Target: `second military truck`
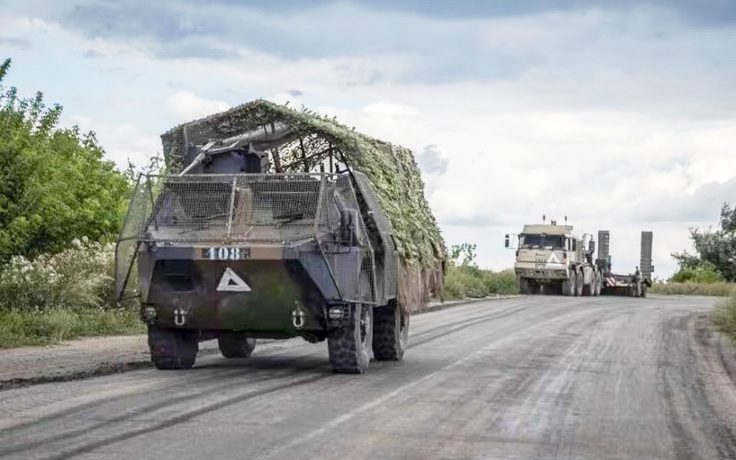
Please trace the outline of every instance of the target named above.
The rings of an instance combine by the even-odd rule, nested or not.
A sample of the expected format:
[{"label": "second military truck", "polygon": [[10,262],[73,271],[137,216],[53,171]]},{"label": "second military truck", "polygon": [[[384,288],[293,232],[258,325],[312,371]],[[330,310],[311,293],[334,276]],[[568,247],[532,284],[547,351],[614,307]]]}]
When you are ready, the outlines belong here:
[{"label": "second military truck", "polygon": [[[625,275],[614,274],[611,270],[611,258],[609,253],[610,233],[606,231],[599,231],[599,239],[598,258],[595,257],[596,245],[592,235],[588,234],[579,237],[574,234],[572,225],[557,225],[557,221],[551,221],[548,225],[543,218],[543,223],[526,225],[518,236],[518,245],[514,267],[519,283],[520,293],[525,294],[553,293],[571,296],[623,295],[642,297],[646,296],[647,289],[651,284],[651,274],[653,267],[651,262],[652,232],[642,232],[641,258],[640,265],[631,274]],[[512,235],[506,235],[505,244],[507,248],[512,246]]]}]

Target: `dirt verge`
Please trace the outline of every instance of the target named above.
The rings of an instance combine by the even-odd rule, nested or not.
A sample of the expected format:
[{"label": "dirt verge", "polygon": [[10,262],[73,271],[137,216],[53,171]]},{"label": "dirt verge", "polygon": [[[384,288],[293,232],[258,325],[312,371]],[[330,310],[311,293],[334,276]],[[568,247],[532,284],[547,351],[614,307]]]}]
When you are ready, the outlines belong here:
[{"label": "dirt verge", "polygon": [[[0,391],[42,383],[60,382],[147,368],[152,366],[145,335],[83,338],[46,347],[29,347],[0,351]],[[510,296],[498,296],[484,299],[472,299],[441,302],[432,302],[429,307],[417,314],[488,300],[508,298]],[[218,353],[216,341],[201,342],[199,356],[214,354]]]}]

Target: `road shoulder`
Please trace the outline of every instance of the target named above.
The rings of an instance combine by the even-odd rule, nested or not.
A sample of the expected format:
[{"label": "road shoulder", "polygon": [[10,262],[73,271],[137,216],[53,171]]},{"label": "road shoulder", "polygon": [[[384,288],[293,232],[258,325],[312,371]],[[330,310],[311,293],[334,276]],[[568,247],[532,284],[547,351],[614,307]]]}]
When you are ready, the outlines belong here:
[{"label": "road shoulder", "polygon": [[[20,387],[34,384],[72,380],[151,367],[146,335],[91,337],[78,339],[51,346],[41,347],[25,347],[0,351],[0,390]],[[421,314],[476,302],[513,297],[514,296],[496,296],[480,299],[472,299],[443,301],[433,301]],[[217,353],[216,340],[199,343],[200,355]]]}]

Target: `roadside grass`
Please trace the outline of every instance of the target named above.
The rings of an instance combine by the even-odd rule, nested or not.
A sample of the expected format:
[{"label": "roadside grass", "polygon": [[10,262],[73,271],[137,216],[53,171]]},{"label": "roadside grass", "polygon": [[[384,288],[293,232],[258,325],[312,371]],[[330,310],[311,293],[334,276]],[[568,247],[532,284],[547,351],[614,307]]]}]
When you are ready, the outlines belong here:
[{"label": "roadside grass", "polygon": [[736,340],[736,293],[733,293],[732,295],[724,299],[720,299],[715,303],[713,311],[713,322],[718,328],[727,334],[733,339]]},{"label": "roadside grass", "polygon": [[54,308],[41,311],[26,311],[18,309],[0,310],[0,349],[36,345],[49,345],[79,337],[88,336],[122,335],[139,334],[145,333],[145,326],[139,318],[137,310],[133,309],[109,309],[105,310],[93,309],[81,309]]},{"label": "roadside grass", "polygon": [[515,274],[513,270],[505,270],[497,272],[490,270],[481,269],[473,266],[462,266],[449,265],[445,278],[445,298],[449,300],[469,298],[480,298],[495,294],[505,295],[514,294],[518,294],[518,286]]},{"label": "roadside grass", "polygon": [[649,292],[654,294],[675,295],[692,295],[715,296],[720,296],[725,297],[730,295],[735,292],[736,283],[720,282],[713,282],[711,283],[686,281],[688,282],[669,282],[667,283],[655,282],[649,290]]},{"label": "roadside grass", "polygon": [[113,300],[115,288],[114,283],[114,245],[75,240],[69,249],[57,254],[40,256],[32,260],[21,257],[13,257],[9,263],[0,270],[0,348],[52,344],[82,336],[137,334],[145,332],[144,324],[139,320],[137,307],[118,308]]}]

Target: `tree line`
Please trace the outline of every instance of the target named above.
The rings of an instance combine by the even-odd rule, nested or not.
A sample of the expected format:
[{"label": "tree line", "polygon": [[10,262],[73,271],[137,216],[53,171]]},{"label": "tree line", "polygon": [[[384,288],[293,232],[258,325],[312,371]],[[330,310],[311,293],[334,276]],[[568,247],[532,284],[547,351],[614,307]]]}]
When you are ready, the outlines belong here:
[{"label": "tree line", "polygon": [[119,171],[113,162],[104,159],[104,150],[99,144],[93,132],[81,133],[78,127],[66,128],[58,127],[63,108],[57,103],[48,108],[40,91],[30,98],[20,97],[15,87],[4,85],[11,66],[11,59],[5,59],[0,66],[0,267],[16,255],[33,258],[41,254],[59,252],[68,247],[74,239],[86,237],[94,241],[108,241],[116,236],[125,212],[134,174],[131,167],[126,171]]}]

